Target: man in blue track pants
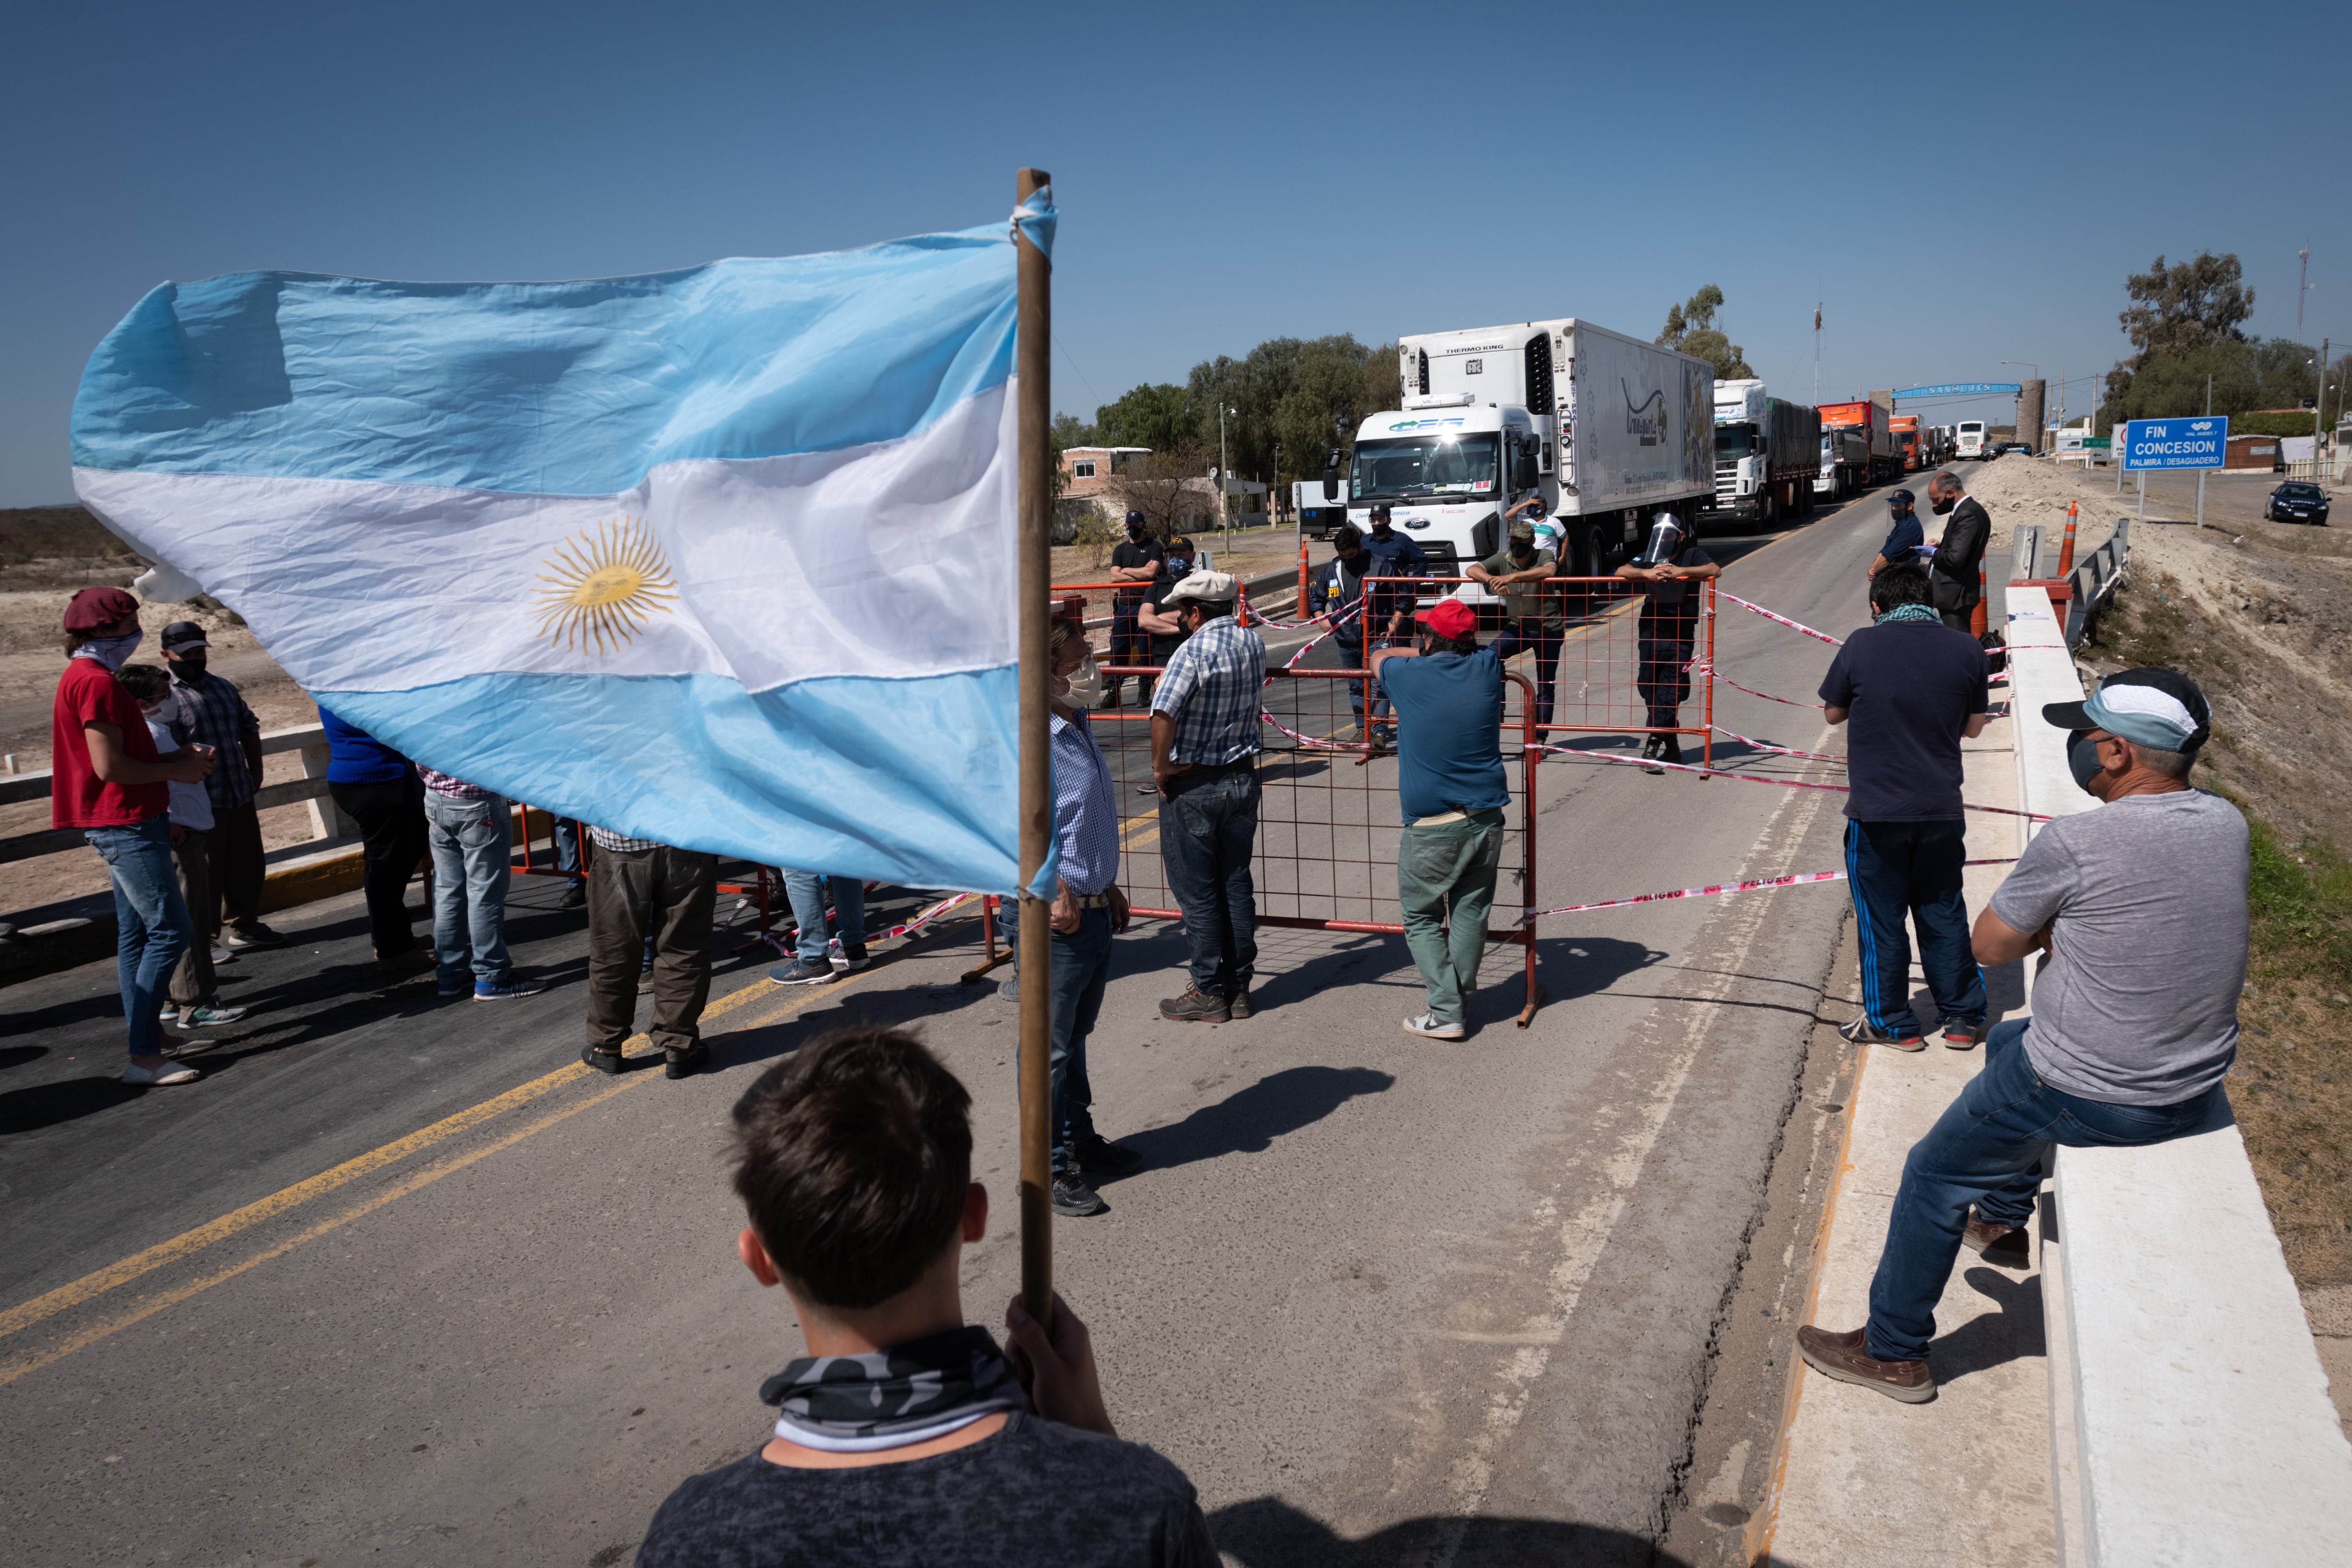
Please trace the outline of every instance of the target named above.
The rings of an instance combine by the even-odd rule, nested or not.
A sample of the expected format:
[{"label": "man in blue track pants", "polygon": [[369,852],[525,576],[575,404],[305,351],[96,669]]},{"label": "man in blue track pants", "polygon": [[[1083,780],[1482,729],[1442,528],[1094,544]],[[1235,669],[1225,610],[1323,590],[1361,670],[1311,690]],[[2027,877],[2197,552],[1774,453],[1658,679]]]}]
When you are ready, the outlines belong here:
[{"label": "man in blue track pants", "polygon": [[1925,1048],[1924,1030],[1910,1004],[1908,916],[1917,930],[1922,961],[1946,1047],[1969,1050],[1985,1038],[1988,995],[1971,949],[1961,882],[1965,858],[1961,742],[1979,735],[1987,723],[1988,668],[1977,640],[1944,626],[1934,608],[1927,574],[1915,565],[1882,569],[1871,581],[1874,624],[1849,636],[1818,691],[1831,725],[1850,722],[1846,862],[1856,915],[1864,1012],[1841,1029],[1848,1039],[1914,1051]]}]

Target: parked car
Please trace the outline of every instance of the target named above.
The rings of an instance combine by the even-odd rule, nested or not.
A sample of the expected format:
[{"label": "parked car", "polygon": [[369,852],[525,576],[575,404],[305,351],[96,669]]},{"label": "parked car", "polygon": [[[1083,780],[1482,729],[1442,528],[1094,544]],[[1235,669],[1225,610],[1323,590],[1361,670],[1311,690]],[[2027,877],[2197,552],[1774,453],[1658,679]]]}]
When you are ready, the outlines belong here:
[{"label": "parked car", "polygon": [[2031,457],[2034,455],[2034,448],[2029,444],[2020,441],[2011,441],[2000,444],[1992,448],[1990,456],[1995,457],[2015,453]]},{"label": "parked car", "polygon": [[2291,481],[2280,484],[2271,493],[2266,503],[2265,515],[2270,521],[2326,526],[2328,521],[2329,502],[2325,491],[2315,483]]}]

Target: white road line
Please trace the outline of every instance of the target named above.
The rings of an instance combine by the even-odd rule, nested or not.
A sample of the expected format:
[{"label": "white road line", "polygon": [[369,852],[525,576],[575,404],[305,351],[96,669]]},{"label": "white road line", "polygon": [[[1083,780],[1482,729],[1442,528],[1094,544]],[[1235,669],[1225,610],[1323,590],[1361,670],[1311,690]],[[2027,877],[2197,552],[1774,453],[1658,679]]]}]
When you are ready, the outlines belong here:
[{"label": "white road line", "polygon": [[[1766,929],[1772,901],[1755,900],[1727,910],[1731,957],[1684,1004],[1685,1027],[1663,1076],[1634,1114],[1633,1122],[1599,1161],[1601,1190],[1558,1226],[1558,1256],[1549,1275],[1549,1310],[1517,1334],[1442,1336],[1520,1345],[1496,1367],[1484,1419],[1448,1478],[1454,1518],[1440,1528],[1429,1568],[1451,1568],[1471,1519],[1481,1510],[1493,1479],[1495,1458],[1520,1421],[1557,1343],[1564,1338],[1580,1296],[1630,1201],[1630,1196],[1715,1022],[1711,1010],[1740,980],[1754,943]],[[1785,865],[1823,806],[1825,795],[1800,791],[1782,802],[1755,843],[1740,876],[1760,875],[1755,867]],[[1548,1223],[1558,1219],[1549,1198],[1538,1204],[1538,1217]],[[1814,750],[1832,737],[1826,726]]]}]

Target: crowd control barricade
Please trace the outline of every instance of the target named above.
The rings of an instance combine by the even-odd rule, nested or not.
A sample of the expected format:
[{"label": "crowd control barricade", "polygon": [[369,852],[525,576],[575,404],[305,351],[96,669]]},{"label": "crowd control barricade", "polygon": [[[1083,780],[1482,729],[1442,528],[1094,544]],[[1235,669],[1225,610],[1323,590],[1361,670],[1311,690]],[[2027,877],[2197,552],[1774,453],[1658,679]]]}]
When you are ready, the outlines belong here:
[{"label": "crowd control barricade", "polygon": [[[1378,700],[1366,668],[1333,661],[1334,644],[1316,638],[1316,663],[1284,668],[1281,644],[1268,656],[1269,679],[1261,694],[1260,811],[1252,864],[1258,926],[1402,935],[1396,865],[1402,827],[1394,749],[1368,742],[1358,708]],[[1122,886],[1139,919],[1181,920],[1160,856],[1159,798],[1152,775],[1149,710],[1130,689],[1139,678],[1159,676],[1158,667],[1113,663],[1108,657],[1116,584],[1071,584],[1052,588],[1055,612],[1083,620],[1105,677],[1130,685],[1125,705],[1093,712],[1090,724],[1106,758],[1118,805]],[[1528,1024],[1543,995],[1536,973],[1533,927],[1521,917],[1537,907],[1535,781],[1541,756],[1529,680],[1509,673],[1496,718],[1510,790],[1488,941],[1516,949],[1523,980],[1521,1026]],[[965,977],[973,980],[1004,956],[992,914],[984,923],[988,960]]]}]

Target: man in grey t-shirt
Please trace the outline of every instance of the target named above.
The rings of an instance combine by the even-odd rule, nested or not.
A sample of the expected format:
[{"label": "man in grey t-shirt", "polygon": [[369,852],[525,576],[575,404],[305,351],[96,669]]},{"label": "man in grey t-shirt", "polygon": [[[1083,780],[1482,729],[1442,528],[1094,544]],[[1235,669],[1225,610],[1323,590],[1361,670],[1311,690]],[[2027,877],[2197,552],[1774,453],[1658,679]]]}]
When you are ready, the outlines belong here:
[{"label": "man in grey t-shirt", "polygon": [[2072,773],[2101,808],[2045,824],[1976,924],[1971,942],[1979,963],[2003,964],[2040,949],[2048,954],[2035,985],[2035,1013],[1991,1030],[1983,1069],[1909,1153],[1873,1288],[1867,1327],[1842,1334],[1801,1327],[1799,1352],[1818,1372],[1914,1403],[1934,1396],[1927,1358],[1936,1306],[1963,1243],[1996,1265],[2021,1268],[2030,1263],[2023,1227],[2035,1202],[2045,1145],[2133,1147],[2195,1131],[2214,1114],[2234,1052],[2247,951],[2248,828],[2236,809],[2185,782],[2210,727],[2210,706],[2192,681],[2168,668],[2119,672],[2084,702],[2045,706],[2044,720],[2068,731]]}]

